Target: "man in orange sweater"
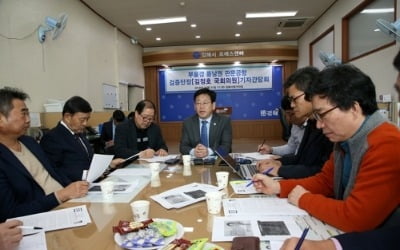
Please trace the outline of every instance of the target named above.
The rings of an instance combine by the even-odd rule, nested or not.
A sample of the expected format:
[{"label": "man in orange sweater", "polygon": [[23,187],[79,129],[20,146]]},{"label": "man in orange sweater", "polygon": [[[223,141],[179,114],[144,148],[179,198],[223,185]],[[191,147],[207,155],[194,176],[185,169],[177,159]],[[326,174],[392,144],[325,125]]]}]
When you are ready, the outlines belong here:
[{"label": "man in orange sweater", "polygon": [[279,182],[259,173],[253,177],[254,184],[257,190],[267,194],[278,194],[282,197],[287,197],[289,202],[305,210],[315,217],[346,232],[365,231],[379,227],[400,224],[400,217],[398,207],[400,203],[400,169],[398,165],[400,161],[400,133],[397,127],[385,120],[377,110],[376,96],[374,84],[369,77],[353,66],[349,65],[339,65],[324,69],[320,74],[316,82],[307,91],[306,97],[312,101],[313,115],[317,122],[317,127],[322,129],[324,134],[335,144],[333,152],[320,173],[308,178],[293,180],[283,180]]}]

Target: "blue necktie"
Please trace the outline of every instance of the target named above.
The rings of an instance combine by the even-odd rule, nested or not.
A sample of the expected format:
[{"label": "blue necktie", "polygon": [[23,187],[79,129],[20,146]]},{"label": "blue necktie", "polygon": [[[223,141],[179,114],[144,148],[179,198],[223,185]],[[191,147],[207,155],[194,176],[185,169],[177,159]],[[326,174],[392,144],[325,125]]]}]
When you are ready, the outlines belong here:
[{"label": "blue necktie", "polygon": [[208,121],[204,120],[200,122],[202,123],[201,130],[201,142],[204,146],[208,147],[208,136],[207,125]]}]

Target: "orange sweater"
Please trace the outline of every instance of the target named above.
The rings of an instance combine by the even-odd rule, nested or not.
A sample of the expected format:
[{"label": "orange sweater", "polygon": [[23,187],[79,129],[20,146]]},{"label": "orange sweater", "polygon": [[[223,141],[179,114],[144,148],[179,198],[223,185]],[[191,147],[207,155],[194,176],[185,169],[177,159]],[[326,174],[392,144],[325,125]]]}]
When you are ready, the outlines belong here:
[{"label": "orange sweater", "polygon": [[397,127],[389,123],[385,122],[373,130],[367,135],[365,143],[368,148],[361,160],[359,169],[354,186],[348,197],[343,200],[339,200],[332,198],[334,194],[334,158],[332,153],[329,160],[325,163],[321,172],[313,177],[297,180],[284,180],[280,181],[281,189],[280,197],[287,197],[288,193],[297,185],[301,185],[310,192],[303,195],[299,201],[299,207],[305,210],[315,217],[333,226],[346,232],[371,230],[379,226],[400,203],[400,133]]}]

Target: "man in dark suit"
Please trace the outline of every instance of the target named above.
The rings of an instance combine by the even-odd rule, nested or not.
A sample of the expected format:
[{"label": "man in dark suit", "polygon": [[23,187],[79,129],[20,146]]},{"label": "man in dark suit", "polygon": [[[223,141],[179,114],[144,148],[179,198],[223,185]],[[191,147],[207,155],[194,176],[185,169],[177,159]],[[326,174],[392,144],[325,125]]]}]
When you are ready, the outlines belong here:
[{"label": "man in dark suit", "polygon": [[120,110],[115,110],[112,116],[112,120],[103,123],[101,130],[101,132],[100,139],[105,151],[105,153],[110,154],[115,154],[114,145],[114,139],[116,126],[125,120],[125,114]]},{"label": "man in dark suit", "polygon": [[322,130],[316,127],[316,121],[311,118],[312,114],[312,105],[310,101],[305,100],[305,91],[318,76],[319,70],[313,67],[304,67],[299,69],[290,76],[284,85],[296,119],[304,121],[304,133],[296,154],[294,155],[285,155],[277,160],[269,159],[260,161],[257,163],[259,171],[263,172],[273,167],[273,170],[269,173],[275,176],[279,176],[285,178],[302,178],[312,176],[321,171],[322,166],[328,158],[333,148],[333,144],[329,140],[322,132]]},{"label": "man in dark suit", "polygon": [[61,203],[70,199],[85,196],[88,190],[88,184],[85,180],[72,183],[64,177],[57,174],[45,154],[37,143],[33,138],[24,135],[30,124],[29,111],[24,102],[29,96],[18,89],[6,88],[0,89],[0,196],[2,200],[0,204],[0,222],[9,218],[48,211]]},{"label": "man in dark suit", "polygon": [[182,135],[180,143],[180,150],[181,154],[189,154],[197,158],[202,158],[213,155],[216,148],[221,147],[226,152],[231,152],[232,138],[232,132],[231,121],[229,117],[223,116],[215,113],[216,101],[216,92],[206,88],[198,89],[194,94],[194,102],[196,114],[188,118],[183,122]]},{"label": "man in dark suit", "polygon": [[155,105],[149,100],[143,100],[137,103],[132,119],[127,119],[116,127],[114,143],[116,157],[126,158],[139,153],[139,158],[150,158],[155,155],[162,156],[168,155],[168,148],[162,136],[161,129],[157,124],[153,123],[155,115]]},{"label": "man in dark suit", "polygon": [[40,144],[48,157],[54,164],[56,171],[73,181],[81,180],[83,171],[88,169],[93,155],[93,150],[85,135],[85,129],[88,124],[92,110],[90,104],[84,99],[78,96],[74,96],[67,100],[63,108],[62,115],[62,120],[58,123],[56,127],[52,129],[42,137]]}]

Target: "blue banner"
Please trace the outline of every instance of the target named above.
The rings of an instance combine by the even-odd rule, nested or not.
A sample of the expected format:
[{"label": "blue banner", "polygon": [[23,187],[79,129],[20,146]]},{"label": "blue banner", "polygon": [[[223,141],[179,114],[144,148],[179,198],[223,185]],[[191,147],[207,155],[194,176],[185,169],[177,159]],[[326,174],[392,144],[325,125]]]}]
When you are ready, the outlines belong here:
[{"label": "blue banner", "polygon": [[[234,66],[216,66],[204,68],[190,68],[186,67],[178,68],[174,68],[175,72],[179,71],[186,72],[180,76],[196,75],[207,74],[206,72],[215,72],[220,71],[225,77],[232,73],[227,72],[236,72],[245,70],[247,74],[256,75],[268,77],[268,81],[253,83],[259,88],[252,88],[252,83],[235,84],[231,82],[225,85],[200,83],[170,86],[170,82],[167,78],[167,70],[159,70],[160,120],[162,122],[177,121],[181,121],[195,113],[194,108],[193,94],[198,88],[208,87],[216,91],[217,93],[216,107],[232,107],[232,111],[231,120],[253,120],[278,119],[278,111],[282,94],[283,73],[281,65],[255,64],[257,65],[246,65],[238,67]],[[253,69],[260,69],[259,74]],[[233,88],[235,86],[243,86],[239,88]],[[228,86],[234,86],[232,88],[226,88]],[[270,71],[269,76],[266,72]],[[225,89],[220,87],[225,86]]]}]

